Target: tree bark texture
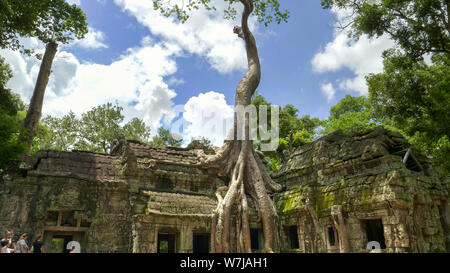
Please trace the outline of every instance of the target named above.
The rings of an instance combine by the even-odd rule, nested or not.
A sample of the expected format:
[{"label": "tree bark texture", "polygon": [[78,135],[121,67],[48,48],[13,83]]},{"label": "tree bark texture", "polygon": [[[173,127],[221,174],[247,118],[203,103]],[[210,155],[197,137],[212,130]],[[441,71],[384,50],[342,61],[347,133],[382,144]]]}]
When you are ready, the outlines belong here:
[{"label": "tree bark texture", "polygon": [[[280,191],[281,187],[272,180],[263,163],[261,154],[253,150],[253,144],[249,137],[249,114],[245,114],[245,140],[237,140],[237,114],[235,113],[233,137],[228,139],[215,155],[206,155],[200,151],[201,163],[208,166],[214,166],[220,169],[219,175],[226,177],[230,180],[228,186],[219,188],[216,193],[218,204],[212,216],[211,247],[211,253],[231,253],[230,241],[236,239],[237,252],[246,253],[251,253],[250,227],[249,216],[248,197],[252,198],[258,211],[258,220],[262,222],[264,237],[264,251],[269,253],[280,251],[278,224],[278,215],[273,202],[269,196],[269,193]],[[235,106],[248,106],[251,102],[251,98],[259,84],[261,76],[260,63],[255,39],[248,27],[248,19],[253,10],[253,0],[239,0],[244,6],[241,27],[235,26],[234,32],[245,41],[248,63],[248,71],[238,85],[236,91]],[[231,238],[232,219],[234,215],[236,219],[236,238]]]},{"label": "tree bark texture", "polygon": [[49,42],[46,46],[45,52],[40,68],[37,80],[30,103],[24,123],[25,130],[21,138],[21,140],[27,144],[28,148],[31,148],[42,112],[42,109],[45,92],[48,83],[52,65],[54,58],[56,54],[58,45],[53,42]]}]

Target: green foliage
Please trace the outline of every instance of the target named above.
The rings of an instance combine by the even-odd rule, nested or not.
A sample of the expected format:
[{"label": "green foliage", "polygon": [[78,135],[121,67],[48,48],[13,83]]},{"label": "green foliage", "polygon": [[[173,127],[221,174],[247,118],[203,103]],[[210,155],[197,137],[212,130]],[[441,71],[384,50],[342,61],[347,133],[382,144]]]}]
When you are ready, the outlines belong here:
[{"label": "green foliage", "polygon": [[132,120],[123,126],[123,133],[126,139],[132,140],[145,141],[149,139],[150,135],[150,128],[146,125],[144,121],[138,118],[133,118]]},{"label": "green foliage", "polygon": [[[384,52],[384,72],[379,74],[366,77],[369,88],[370,100],[376,119],[383,120],[383,125],[400,132],[413,144],[433,159],[441,168],[444,174],[450,174],[449,140],[450,124],[449,110],[450,111],[450,4],[448,0],[384,0],[380,1],[360,0],[322,0],[322,7],[327,8],[347,8],[354,13],[342,23],[351,27],[351,33],[357,38],[366,33],[370,37],[378,37],[386,33],[396,42],[397,48],[391,49]],[[432,57],[432,64],[426,64],[423,60],[424,53]]]},{"label": "green foliage", "polygon": [[[308,115],[298,117],[299,110],[292,105],[287,105],[279,110],[279,145],[277,150],[264,152],[264,154],[270,165],[274,171],[279,170],[282,163],[285,160],[286,156],[297,148],[302,146],[314,140],[317,135],[316,129],[320,126],[320,120],[317,118],[312,118]],[[259,123],[259,106],[264,105],[268,106],[267,122],[271,122],[271,103],[267,102],[265,98],[256,92],[252,99],[252,104],[256,107],[258,114],[258,125]],[[259,132],[258,133],[258,140],[254,144],[256,149],[259,149],[261,142]],[[274,129],[269,124],[270,130]]]},{"label": "green foliage", "polygon": [[450,173],[450,159],[445,152],[449,150],[448,142],[450,131],[450,79],[450,54],[437,54],[433,56],[431,66],[422,61],[416,61],[404,54],[391,50],[385,53],[384,66],[384,72],[379,74],[367,76],[367,80],[369,87],[370,97],[376,113],[380,117],[391,117],[394,126],[400,129],[410,140],[414,144],[427,154],[435,159],[445,173]]},{"label": "green foliage", "polygon": [[28,49],[24,48],[19,41],[19,37],[34,37],[45,43],[52,42],[62,43],[64,44],[75,38],[79,39],[83,38],[88,31],[85,15],[81,9],[75,5],[70,5],[64,0],[0,0],[0,48],[6,48],[16,50],[20,49],[27,54],[32,52]]},{"label": "green foliage", "polygon": [[[193,0],[183,1],[182,6],[178,4],[174,4],[167,0],[153,0],[154,10],[159,10],[162,14],[168,17],[174,15],[175,15],[178,20],[184,23],[189,17],[189,12],[203,8],[210,11],[216,11],[216,7],[211,4],[212,0]],[[267,26],[274,21],[279,25],[282,21],[286,22],[289,17],[289,11],[286,10],[282,11],[278,0],[244,0],[247,2],[253,1],[254,7],[253,13],[256,15],[258,22],[263,23]],[[241,0],[224,0],[228,5],[224,12],[224,17],[228,19],[233,19],[237,17],[236,3],[240,4]]]},{"label": "green foliage", "polygon": [[151,140],[150,145],[157,147],[165,148],[166,147],[180,147],[183,141],[182,137],[178,135],[172,134],[171,134],[169,130],[161,127],[158,129],[158,133],[157,135],[153,137],[152,142]]},{"label": "green foliage", "polygon": [[345,133],[349,133],[355,131],[360,131],[372,128],[378,125],[374,117],[373,110],[367,98],[362,96],[360,97],[354,97],[350,95],[346,95],[343,99],[330,109],[330,117],[322,122],[322,135],[327,135],[337,130],[341,130]]},{"label": "green foliage", "polygon": [[23,126],[18,116],[18,111],[22,109],[24,106],[18,95],[14,94],[8,89],[5,86],[12,75],[8,65],[4,61],[4,59],[0,57],[0,169],[4,168],[8,162],[19,159],[20,155],[26,150],[26,146],[19,142],[18,138]]},{"label": "green foliage", "polygon": [[81,125],[81,130],[83,133],[83,137],[75,146],[77,149],[97,152],[108,153],[112,147],[113,141],[118,137],[121,132],[120,123],[123,121],[124,117],[121,113],[123,109],[118,104],[114,105],[111,103],[107,103],[107,104],[96,107],[86,113],[82,114]]},{"label": "green foliage", "polygon": [[210,140],[204,137],[203,137],[196,139],[192,139],[190,144],[188,144],[187,148],[190,149],[200,149],[204,151],[206,155],[207,154],[214,154],[215,152],[213,148]]},{"label": "green foliage", "polygon": [[41,120],[41,123],[45,125],[38,127],[37,135],[43,140],[37,148],[40,149],[53,149],[67,151],[74,147],[77,142],[79,138],[79,134],[81,130],[81,123],[72,111],[60,118],[56,118],[51,116],[47,116]]},{"label": "green foliage", "polygon": [[443,52],[450,53],[450,42],[449,11],[450,5],[447,0],[384,0],[380,1],[364,0],[321,0],[323,8],[345,8],[351,10],[353,15],[345,20],[342,24],[351,27],[351,34],[357,38],[366,33],[370,37],[378,37],[384,34],[388,34],[407,54],[415,59],[421,59],[423,54],[435,52]]},{"label": "green foliage", "polygon": [[72,111],[60,118],[49,116],[42,119],[42,124],[38,129],[37,136],[34,141],[33,150],[45,149],[68,150],[75,149],[94,152],[105,153],[109,153],[112,147],[114,142],[120,135],[124,135],[126,139],[136,140],[145,142],[149,142],[150,129],[142,120],[135,118],[130,121],[123,126],[121,124],[125,118],[122,114],[123,108],[116,104],[109,103],[96,107],[82,115],[80,120]]}]

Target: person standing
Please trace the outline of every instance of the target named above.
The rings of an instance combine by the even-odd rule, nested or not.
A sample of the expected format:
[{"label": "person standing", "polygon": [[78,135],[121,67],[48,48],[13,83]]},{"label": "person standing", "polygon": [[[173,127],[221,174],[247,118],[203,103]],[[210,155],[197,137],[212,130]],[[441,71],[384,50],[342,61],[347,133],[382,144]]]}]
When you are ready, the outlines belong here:
[{"label": "person standing", "polygon": [[25,233],[20,236],[18,241],[16,245],[17,245],[17,249],[16,253],[27,253],[29,252],[29,248],[26,242],[27,236],[27,234]]},{"label": "person standing", "polygon": [[[5,233],[5,238],[1,239],[1,253],[12,253],[16,251],[16,244],[12,241],[14,234],[13,230],[6,230]],[[6,248],[6,249],[3,248],[7,247]]]},{"label": "person standing", "polygon": [[[1,253],[14,253],[16,250],[16,244],[12,242],[12,239],[7,239],[9,240],[2,240],[1,243]],[[12,248],[9,247],[13,246],[12,247]]]},{"label": "person standing", "polygon": [[38,236],[37,236],[34,242],[32,247],[33,249],[33,253],[44,253],[44,243],[42,241],[42,236],[40,235]]}]

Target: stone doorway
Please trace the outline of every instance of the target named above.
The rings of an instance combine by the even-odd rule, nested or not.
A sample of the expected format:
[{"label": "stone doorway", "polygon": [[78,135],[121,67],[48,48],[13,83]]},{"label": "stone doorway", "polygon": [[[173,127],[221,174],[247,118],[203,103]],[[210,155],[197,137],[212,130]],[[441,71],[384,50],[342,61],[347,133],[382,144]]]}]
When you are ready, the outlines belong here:
[{"label": "stone doorway", "polygon": [[299,240],[298,235],[297,226],[289,226],[287,230],[288,232],[288,240],[290,249],[299,249]]},{"label": "stone doorway", "polygon": [[337,230],[333,225],[330,225],[325,227],[325,234],[327,245],[327,252],[332,253],[338,253],[340,248],[340,245],[339,238]]},{"label": "stone doorway", "polygon": [[369,220],[364,220],[363,222],[363,226],[365,230],[367,238],[367,243],[374,241],[378,242],[380,244],[381,248],[382,249],[386,249],[386,245],[385,241],[384,232],[382,221],[381,219],[373,219]]},{"label": "stone doorway", "polygon": [[203,233],[203,234],[198,233],[194,233],[193,236],[193,253],[209,253],[210,251],[210,234]]},{"label": "stone doorway", "polygon": [[72,241],[73,241],[73,236],[71,235],[56,235],[52,237],[50,253],[68,253],[67,244]]},{"label": "stone doorway", "polygon": [[175,241],[176,237],[175,234],[171,234],[159,233],[158,236],[158,249],[157,253],[176,253],[175,245]]},{"label": "stone doorway", "polygon": [[80,245],[80,252],[86,252],[86,239],[85,232],[77,232],[55,231],[44,231],[44,245],[46,253],[68,253],[67,244],[72,241],[78,242]]}]

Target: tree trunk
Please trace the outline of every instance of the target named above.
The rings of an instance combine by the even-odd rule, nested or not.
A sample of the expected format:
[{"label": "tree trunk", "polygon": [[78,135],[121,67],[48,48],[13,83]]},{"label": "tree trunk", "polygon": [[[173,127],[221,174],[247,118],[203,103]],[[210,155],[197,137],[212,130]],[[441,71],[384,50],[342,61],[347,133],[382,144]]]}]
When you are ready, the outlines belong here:
[{"label": "tree trunk", "polygon": [[23,142],[27,143],[28,148],[31,148],[34,137],[35,137],[37,128],[41,115],[45,90],[48,83],[52,65],[55,55],[57,51],[57,44],[53,42],[49,42],[46,46],[45,52],[40,68],[37,80],[24,123],[25,131],[21,138]]},{"label": "tree trunk", "polygon": [[[272,181],[264,166],[259,154],[254,151],[252,142],[249,138],[249,114],[245,113],[245,140],[238,140],[237,133],[238,114],[235,112],[233,135],[227,139],[216,155],[206,155],[200,150],[199,154],[202,164],[219,167],[220,175],[228,177],[230,181],[227,187],[220,188],[217,192],[218,205],[212,216],[211,247],[211,252],[220,253],[230,253],[230,237],[232,221],[232,216],[236,215],[236,244],[238,252],[251,253],[249,213],[247,195],[253,199],[259,214],[258,220],[262,221],[264,237],[264,252],[280,252],[277,212],[273,203],[269,196],[270,192],[281,191],[281,186]],[[239,0],[244,6],[241,27],[236,26],[233,31],[245,41],[248,63],[248,71],[237,87],[236,92],[235,106],[248,106],[251,102],[251,98],[259,84],[261,75],[260,64],[255,40],[248,26],[248,19],[253,10],[253,0]],[[226,195],[222,199],[222,192],[226,191]]]},{"label": "tree trunk", "polygon": [[340,245],[340,253],[350,253],[352,252],[351,247],[349,242],[348,233],[345,225],[344,218],[342,212],[342,206],[338,205],[336,205],[331,207],[331,215],[334,222],[334,224],[338,232],[338,234],[340,242],[339,247]]}]

